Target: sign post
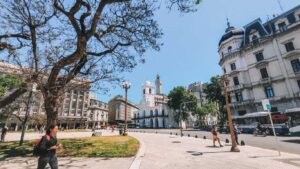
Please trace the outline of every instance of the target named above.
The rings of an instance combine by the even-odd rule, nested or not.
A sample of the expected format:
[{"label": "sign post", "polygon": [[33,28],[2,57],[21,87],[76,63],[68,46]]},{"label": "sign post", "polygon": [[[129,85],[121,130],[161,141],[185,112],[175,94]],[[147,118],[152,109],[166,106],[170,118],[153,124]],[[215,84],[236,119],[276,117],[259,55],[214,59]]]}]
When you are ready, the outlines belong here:
[{"label": "sign post", "polygon": [[[272,127],[273,133],[274,134],[277,146],[279,147],[278,138],[277,138],[273,122],[272,117],[270,112],[271,108],[271,106],[269,100],[270,99],[263,99],[262,102],[263,109],[266,111],[268,111],[269,116]],[[277,148],[279,155],[280,157],[281,155],[281,153],[279,148]]]}]

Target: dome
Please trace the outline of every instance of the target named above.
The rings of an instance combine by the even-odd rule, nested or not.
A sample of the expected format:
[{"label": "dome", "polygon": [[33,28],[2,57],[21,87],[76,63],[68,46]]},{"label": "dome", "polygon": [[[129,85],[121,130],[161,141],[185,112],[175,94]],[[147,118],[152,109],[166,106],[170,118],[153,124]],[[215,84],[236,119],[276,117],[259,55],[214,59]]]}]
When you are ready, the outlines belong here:
[{"label": "dome", "polygon": [[221,43],[234,36],[239,35],[244,35],[244,31],[242,29],[238,29],[231,26],[229,27],[225,30],[225,34],[224,34],[219,42],[219,47],[221,44]]}]

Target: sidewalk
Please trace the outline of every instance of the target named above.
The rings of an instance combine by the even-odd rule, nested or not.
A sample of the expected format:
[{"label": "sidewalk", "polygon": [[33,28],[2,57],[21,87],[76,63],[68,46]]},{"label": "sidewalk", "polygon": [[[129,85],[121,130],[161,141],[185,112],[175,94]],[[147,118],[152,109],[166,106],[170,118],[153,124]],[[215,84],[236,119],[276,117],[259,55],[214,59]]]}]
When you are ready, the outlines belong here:
[{"label": "sidewalk", "polygon": [[[58,131],[57,136],[59,139],[64,138],[73,138],[84,137],[88,137],[92,136],[92,132],[59,132]],[[8,133],[6,136],[5,140],[8,141],[19,141],[21,136],[21,132],[15,132],[11,133]],[[25,135],[24,140],[28,140],[37,139],[46,134],[34,133],[25,133]],[[110,132],[112,131],[110,130],[102,130],[102,136],[109,136],[118,135],[119,133],[119,131]]]},{"label": "sidewalk", "polygon": [[[203,169],[284,169],[293,169],[300,168],[300,155],[285,153],[281,153],[280,158],[277,151],[270,150],[247,146],[240,146],[241,153],[233,153],[229,151],[231,146],[224,143],[225,147],[212,147],[212,140],[200,138],[175,136],[173,135],[149,133],[138,133],[130,132],[129,135],[138,139],[141,144],[140,150],[135,158],[114,158],[110,159],[98,158],[59,158],[59,168],[62,169],[112,169]],[[0,162],[0,169],[23,169],[25,168],[32,169],[36,168],[37,158],[26,158],[19,157],[15,158],[10,158]],[[87,134],[85,131],[86,134],[70,133],[65,136],[67,137],[82,137]]]},{"label": "sidewalk", "polygon": [[208,169],[278,169],[293,169],[300,168],[300,156],[295,154],[281,153],[281,157],[278,156],[278,152],[276,151],[247,146],[240,146],[241,153],[233,153],[229,151],[232,146],[222,143],[225,147],[212,147],[212,140],[200,138],[184,137],[163,134],[131,133],[129,134],[139,139],[142,143],[144,151],[138,155],[137,159],[140,163],[139,169],[197,169],[201,168]]}]

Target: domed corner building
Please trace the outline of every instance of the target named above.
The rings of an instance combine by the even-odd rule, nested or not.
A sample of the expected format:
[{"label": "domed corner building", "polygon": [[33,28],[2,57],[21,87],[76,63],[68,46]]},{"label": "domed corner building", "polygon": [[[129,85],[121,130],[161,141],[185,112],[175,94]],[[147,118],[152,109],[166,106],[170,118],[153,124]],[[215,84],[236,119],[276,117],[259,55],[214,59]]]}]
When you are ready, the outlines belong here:
[{"label": "domed corner building", "polygon": [[162,84],[160,80],[160,76],[158,75],[157,75],[155,83],[155,88],[154,85],[149,81],[147,81],[142,84],[142,98],[140,102],[137,106],[140,110],[134,114],[134,122],[141,128],[173,128],[178,127],[178,125],[173,119],[174,114],[167,104],[168,100],[168,97],[164,94],[161,93],[161,88]]},{"label": "domed corner building", "polygon": [[271,18],[264,22],[259,18],[245,25],[242,29],[234,28],[228,23],[224,34],[222,35],[218,45],[218,52],[220,56],[219,64],[225,74],[229,74],[229,81],[228,90],[230,105],[233,115],[236,120],[246,116],[257,117],[266,116],[266,115],[261,103],[262,99],[269,99],[271,106],[272,119],[276,124],[288,122],[290,126],[300,125],[300,4],[292,9]]}]

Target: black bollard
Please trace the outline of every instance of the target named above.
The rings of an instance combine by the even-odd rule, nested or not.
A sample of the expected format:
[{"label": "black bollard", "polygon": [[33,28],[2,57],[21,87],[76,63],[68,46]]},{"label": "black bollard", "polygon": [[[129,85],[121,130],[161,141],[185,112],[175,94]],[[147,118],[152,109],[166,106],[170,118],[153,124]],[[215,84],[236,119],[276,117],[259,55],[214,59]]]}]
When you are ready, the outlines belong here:
[{"label": "black bollard", "polygon": [[227,143],[229,143],[229,139],[227,137],[225,141]]},{"label": "black bollard", "polygon": [[197,134],[196,136],[195,134],[195,138],[198,138]]},{"label": "black bollard", "polygon": [[203,136],[203,139],[206,139],[206,136]]},{"label": "black bollard", "polygon": [[180,135],[183,136],[184,136],[184,134]]},{"label": "black bollard", "polygon": [[172,135],[172,132],[170,132],[170,135]]},{"label": "black bollard", "polygon": [[174,134],[177,135],[177,134],[178,133]]},{"label": "black bollard", "polygon": [[241,146],[245,146],[245,143],[242,139],[241,142]]},{"label": "black bollard", "polygon": [[190,134],[188,134],[188,137],[190,137]]}]

